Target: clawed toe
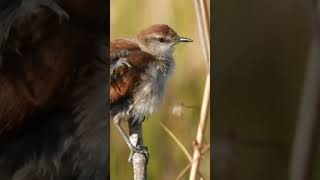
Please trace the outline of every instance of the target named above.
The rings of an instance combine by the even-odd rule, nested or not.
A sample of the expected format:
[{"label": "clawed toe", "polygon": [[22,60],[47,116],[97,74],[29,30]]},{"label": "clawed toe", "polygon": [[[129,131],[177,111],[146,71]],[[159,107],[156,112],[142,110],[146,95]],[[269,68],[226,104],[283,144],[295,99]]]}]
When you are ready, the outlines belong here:
[{"label": "clawed toe", "polygon": [[131,165],[133,161],[132,159],[135,152],[136,153],[143,154],[146,158],[147,163],[148,163],[149,155],[148,148],[145,146],[139,145],[135,147],[130,150],[130,153],[128,161]]},{"label": "clawed toe", "polygon": [[137,154],[138,153],[143,154],[146,158],[147,160],[149,158],[149,154],[147,146],[144,146],[140,145],[136,147],[138,148]]}]

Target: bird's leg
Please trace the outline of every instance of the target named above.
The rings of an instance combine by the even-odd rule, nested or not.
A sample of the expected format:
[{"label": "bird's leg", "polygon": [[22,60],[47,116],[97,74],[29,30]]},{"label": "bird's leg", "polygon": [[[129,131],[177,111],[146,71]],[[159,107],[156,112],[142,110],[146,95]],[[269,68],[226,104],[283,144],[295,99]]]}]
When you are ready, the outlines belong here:
[{"label": "bird's leg", "polygon": [[141,153],[146,155],[147,158],[148,156],[148,155],[146,147],[142,146],[136,146],[136,147],[131,143],[129,138],[123,129],[121,125],[120,119],[116,117],[114,119],[113,117],[114,125],[116,126],[120,133],[123,138],[128,146],[130,150],[129,160],[128,158],[129,163],[132,163],[132,157],[135,151],[136,152]]},{"label": "bird's leg", "polygon": [[123,138],[128,146],[130,150],[134,148],[134,147],[131,143],[128,136],[127,135],[124,131],[121,125],[120,119],[118,118],[114,118],[113,121],[114,121],[114,125],[116,126],[120,133]]},{"label": "bird's leg", "polygon": [[[142,121],[139,121],[135,123],[132,123],[132,121],[129,121],[129,131],[131,143],[140,151],[136,152],[144,156],[145,158],[146,163],[148,163],[149,155],[148,149],[147,147],[143,145],[142,128]],[[129,158],[129,162],[132,162],[134,153],[131,153]]]}]

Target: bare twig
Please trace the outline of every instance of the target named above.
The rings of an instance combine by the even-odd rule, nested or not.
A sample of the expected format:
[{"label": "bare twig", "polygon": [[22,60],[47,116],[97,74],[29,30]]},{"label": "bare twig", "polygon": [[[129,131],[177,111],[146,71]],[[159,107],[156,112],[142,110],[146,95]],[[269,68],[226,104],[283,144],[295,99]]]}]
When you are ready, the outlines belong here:
[{"label": "bare twig", "polygon": [[[176,179],[177,180],[181,179],[188,171],[191,167],[192,163],[191,161],[189,164],[188,162],[188,164],[179,174]],[[197,172],[198,176],[199,174],[200,180],[203,179],[204,179],[201,173],[199,172]]]},{"label": "bare twig", "polygon": [[161,121],[160,124],[162,127],[173,139],[181,149],[184,153],[190,162],[192,161],[192,158],[190,154],[183,144],[182,145],[181,141],[168,129]]},{"label": "bare twig", "polygon": [[[188,162],[188,164],[179,174],[176,179],[177,180],[181,179],[188,171],[191,167],[192,163],[192,162],[191,160],[189,164]],[[207,152],[210,148],[210,144],[208,145],[206,145],[201,152],[201,154],[203,154]],[[200,176],[200,178],[203,178],[201,174],[200,173],[199,171],[198,173]]]},{"label": "bare twig", "polygon": [[190,174],[189,180],[195,180],[196,178],[200,163],[201,151],[202,143],[206,125],[207,121],[208,118],[207,118],[209,110],[210,94],[210,22],[208,12],[208,8],[206,3],[205,0],[194,0],[195,7],[197,16],[199,33],[204,56],[207,63],[208,70],[204,92],[199,123],[198,128],[194,149],[193,159]]},{"label": "bare twig", "polygon": [[201,154],[207,153],[205,152],[208,151],[210,148],[210,144],[206,144],[208,145],[205,145],[201,152]]},{"label": "bare twig", "polygon": [[205,1],[206,0],[194,0],[195,7],[196,11],[198,25],[200,40],[203,52],[204,58],[206,62],[208,67],[208,71],[210,72],[210,22],[209,18],[207,5]]},{"label": "bare twig", "polygon": [[[147,180],[147,158],[144,154],[135,152],[137,153],[135,153],[133,154],[132,161],[134,176],[134,180]],[[135,146],[143,146],[142,129],[142,124],[138,123],[133,124],[135,125],[130,125],[130,122],[129,125],[129,129],[130,139],[131,143]]]},{"label": "bare twig", "polygon": [[188,163],[188,164],[179,174],[176,179],[177,180],[181,179],[186,173],[186,171],[187,173],[190,168],[192,163]]},{"label": "bare twig", "polygon": [[195,180],[198,170],[200,162],[201,152],[201,150],[203,139],[204,134],[207,121],[208,117],[207,119],[209,109],[210,91],[210,75],[208,75],[206,82],[204,95],[203,100],[202,108],[201,109],[200,122],[199,122],[197,134],[194,149],[193,159],[193,163],[192,165],[189,179],[191,180]]},{"label": "bare twig", "polygon": [[320,101],[320,60],[319,62],[320,56],[319,52],[320,44],[320,30],[319,5],[318,0],[310,0],[308,6],[308,10],[311,14],[312,21],[313,35],[309,60],[308,62],[302,99],[299,117],[297,124],[295,138],[293,144],[292,158],[291,160],[289,176],[290,180],[299,180],[312,179],[312,172],[314,164],[316,152],[316,148],[318,143],[318,134],[320,111],[319,113]]},{"label": "bare twig", "polygon": [[[180,172],[176,179],[177,180],[181,179],[188,171],[191,167],[192,163],[192,158],[191,156],[185,147],[181,142],[174,134],[174,133],[169,130],[161,121],[160,124],[164,129],[173,139],[181,149],[189,160],[190,163]],[[210,144],[206,144],[202,150],[201,149],[201,154],[203,154],[210,149]],[[200,176],[202,179],[202,176],[199,172]]]}]

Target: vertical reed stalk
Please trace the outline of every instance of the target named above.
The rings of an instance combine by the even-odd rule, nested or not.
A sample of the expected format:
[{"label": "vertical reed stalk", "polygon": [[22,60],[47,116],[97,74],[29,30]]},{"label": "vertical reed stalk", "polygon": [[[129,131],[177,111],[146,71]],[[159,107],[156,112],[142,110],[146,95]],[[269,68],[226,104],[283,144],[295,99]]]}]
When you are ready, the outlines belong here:
[{"label": "vertical reed stalk", "polygon": [[198,123],[198,127],[194,149],[193,159],[191,168],[189,180],[195,180],[197,176],[199,169],[201,157],[201,150],[203,142],[204,134],[208,118],[209,109],[210,95],[210,25],[208,12],[208,8],[205,0],[194,0],[195,8],[197,16],[200,39],[203,51],[204,57],[207,63],[208,70],[206,80],[202,104],[199,125]]}]

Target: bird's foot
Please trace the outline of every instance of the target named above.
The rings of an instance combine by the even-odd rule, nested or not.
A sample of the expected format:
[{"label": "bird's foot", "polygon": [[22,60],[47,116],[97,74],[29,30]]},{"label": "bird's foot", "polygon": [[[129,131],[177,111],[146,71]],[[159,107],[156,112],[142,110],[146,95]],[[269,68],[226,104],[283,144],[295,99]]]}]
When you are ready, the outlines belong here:
[{"label": "bird's foot", "polygon": [[143,154],[146,158],[147,163],[148,163],[149,155],[148,148],[146,146],[138,145],[138,146],[131,148],[130,149],[130,154],[128,160],[128,161],[131,165],[133,162],[133,157],[134,153],[136,153]]}]

